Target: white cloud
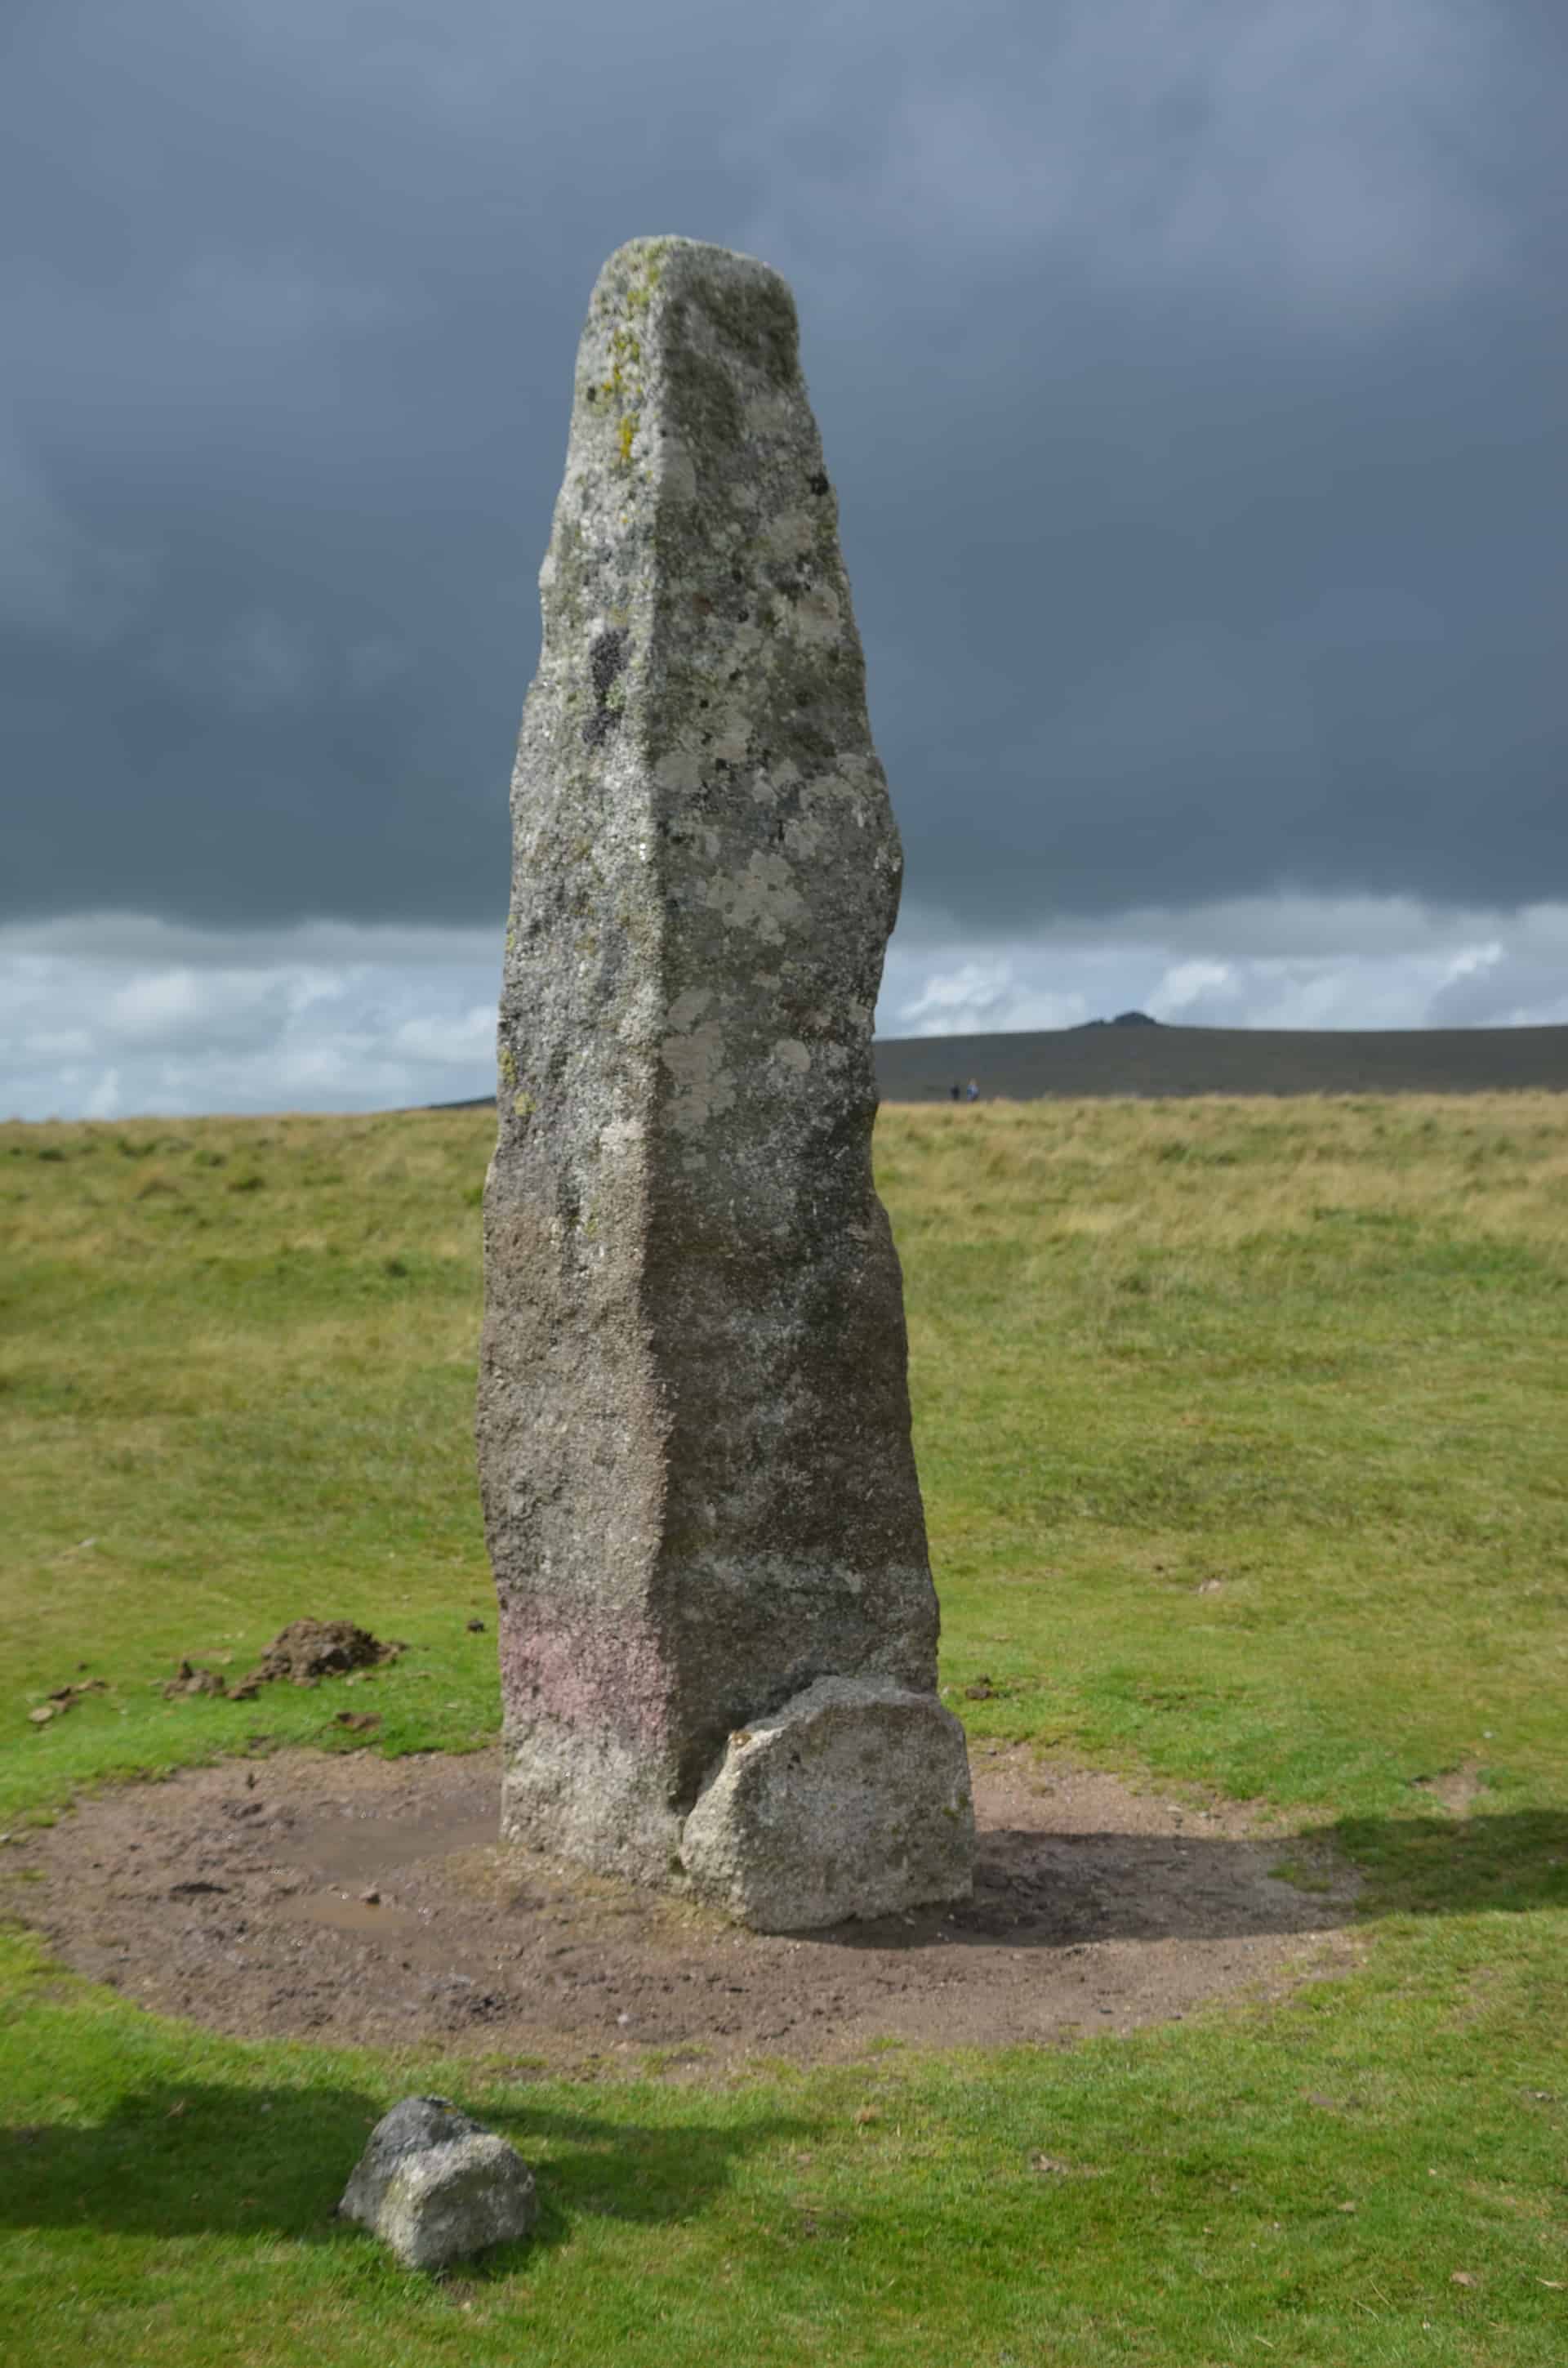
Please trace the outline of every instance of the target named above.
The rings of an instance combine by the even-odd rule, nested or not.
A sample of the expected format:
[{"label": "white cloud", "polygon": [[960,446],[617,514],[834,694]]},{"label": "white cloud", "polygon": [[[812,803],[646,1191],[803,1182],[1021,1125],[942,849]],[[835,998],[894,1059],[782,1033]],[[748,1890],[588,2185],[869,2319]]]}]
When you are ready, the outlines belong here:
[{"label": "white cloud", "polygon": [[285,931],[221,934],[132,916],[89,916],[0,930],[0,1113],[32,1117],[392,1107],[464,1098],[492,1090],[500,930],[403,929],[322,923]]},{"label": "white cloud", "polygon": [[1058,993],[1031,986],[1010,957],[960,961],[953,969],[930,972],[917,995],[890,1005],[884,995],[881,1016],[882,1033],[922,1036],[1055,1029],[1071,1026],[1089,1016],[1081,992]]},{"label": "white cloud", "polygon": [[1166,971],[1147,1001],[1152,1016],[1165,1021],[1179,1019],[1207,997],[1232,990],[1234,977],[1230,964],[1190,959],[1175,964]]},{"label": "white cloud", "polygon": [[450,1065],[488,1062],[494,1053],[497,1015],[494,1002],[473,1007],[462,1013],[422,1014],[401,1022],[394,1030],[392,1042],[397,1054],[424,1064]]},{"label": "white cloud", "polygon": [[1056,1026],[1137,1008],[1172,1024],[1270,1029],[1387,1029],[1559,1024],[1568,1019],[1568,904],[1544,904],[1513,914],[1441,910],[1401,897],[1313,898],[1299,894],[1230,900],[1178,911],[1146,908],[1112,916],[1063,918],[1028,939],[976,944],[927,910],[910,909],[891,949],[879,1021],[883,1034],[959,1034]]},{"label": "white cloud", "polygon": [[[0,928],[0,1114],[30,1117],[393,1108],[491,1092],[501,931],[315,923],[290,929],[225,934],[119,914]],[[936,1037],[1056,1029],[1139,1008],[1172,1024],[1283,1029],[1359,1029],[1568,1024],[1568,904],[1543,904],[1517,914],[1443,912],[1396,898],[1319,899],[1293,896],[1068,921],[1030,938],[985,942],[957,936],[937,916],[912,907],[890,951],[879,1016],[881,1034]]]}]

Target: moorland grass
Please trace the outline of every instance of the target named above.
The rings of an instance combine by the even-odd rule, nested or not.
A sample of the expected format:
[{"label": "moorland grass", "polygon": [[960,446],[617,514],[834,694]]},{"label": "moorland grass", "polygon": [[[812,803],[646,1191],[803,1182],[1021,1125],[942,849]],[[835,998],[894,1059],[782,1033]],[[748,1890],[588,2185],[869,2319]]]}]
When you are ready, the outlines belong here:
[{"label": "moorland grass", "polygon": [[[905,1264],[917,1440],[944,1614],[944,1676],[981,1751],[999,1738],[1270,1804],[1289,1833],[1331,1831],[1368,1877],[1361,1963],[1349,1977],[1133,2038],[966,2060],[887,2050],[849,2069],[673,2084],[653,2065],[567,2082],[511,2066],[240,2044],[145,2015],[53,1966],[21,1930],[0,1935],[0,2356],[24,2363],[206,2361],[216,2340],[239,2365],[455,2361],[865,2362],[1548,2362],[1568,2351],[1568,1101],[1523,1095],[1444,1099],[1044,1104],[884,1111],[877,1160]],[[0,1430],[6,1515],[0,1593],[0,1829],[17,1830],[101,1778],[292,1739],[345,1748],[323,1694],[274,1689],[251,1703],[165,1699],[156,1684],[181,1654],[244,1668],[290,1618],[350,1616],[412,1646],[366,1687],[386,1750],[471,1748],[495,1729],[494,1634],[469,1448],[485,1112],[0,1128]],[[541,2240],[444,2285],[407,2278],[325,2216],[367,2121],[397,2093],[442,2085],[518,2136],[549,2199]],[[1449,1817],[1420,1782],[1463,1765],[1483,1787],[1469,1817]],[[27,1718],[53,1687],[97,1673],[109,1687],[41,1728]]]}]

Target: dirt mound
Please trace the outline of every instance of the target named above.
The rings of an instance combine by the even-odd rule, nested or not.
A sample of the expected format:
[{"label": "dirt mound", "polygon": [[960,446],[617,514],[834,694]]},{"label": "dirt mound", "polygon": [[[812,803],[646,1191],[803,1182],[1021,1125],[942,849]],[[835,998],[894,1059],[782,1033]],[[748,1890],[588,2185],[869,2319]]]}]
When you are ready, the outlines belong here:
[{"label": "dirt mound", "polygon": [[322,1678],[394,1660],[407,1648],[398,1641],[381,1642],[368,1631],[346,1621],[320,1622],[307,1619],[290,1623],[276,1637],[244,1683],[264,1683],[286,1680],[306,1686]]},{"label": "dirt mound", "polygon": [[285,1681],[311,1687],[323,1679],[395,1660],[407,1648],[401,1641],[382,1641],[350,1622],[303,1619],[287,1625],[266,1649],[256,1667],[231,1686],[218,1672],[182,1658],[175,1677],[162,1689],[166,1696],[213,1694],[234,1700],[254,1700],[263,1685]]},{"label": "dirt mound", "polygon": [[971,1903],[790,1937],[744,1933],[690,1904],[586,1875],[496,1841],[499,1753],[406,1758],[290,1750],[101,1793],[6,1854],[34,1869],[24,1909],[70,1964],[147,2007],[243,2034],[305,2035],[334,2044],[422,2044],[551,2066],[643,2059],[685,2075],[761,2054],[808,2062],[847,2058],[888,2039],[935,2047],[1044,2044],[1179,2017],[1218,1997],[1274,1993],[1348,1959],[1353,1876],[1324,1858],[1307,1893],[1272,1873],[1282,1848],[1243,1806],[1141,1795],[1114,1779],[982,1747],[974,1753],[980,1862]]}]

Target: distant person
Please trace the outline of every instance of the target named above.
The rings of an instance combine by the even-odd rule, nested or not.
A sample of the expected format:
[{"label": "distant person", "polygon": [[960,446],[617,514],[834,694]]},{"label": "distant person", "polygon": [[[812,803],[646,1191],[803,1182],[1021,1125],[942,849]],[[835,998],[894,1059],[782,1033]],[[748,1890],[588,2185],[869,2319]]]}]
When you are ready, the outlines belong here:
[{"label": "distant person", "polygon": [[965,1093],[965,1098],[969,1103],[975,1103],[980,1098],[980,1091],[977,1081],[971,1078],[968,1083]]},{"label": "distant person", "polygon": [[956,1082],[950,1087],[950,1098],[956,1104],[962,1099],[962,1088],[960,1083]]}]

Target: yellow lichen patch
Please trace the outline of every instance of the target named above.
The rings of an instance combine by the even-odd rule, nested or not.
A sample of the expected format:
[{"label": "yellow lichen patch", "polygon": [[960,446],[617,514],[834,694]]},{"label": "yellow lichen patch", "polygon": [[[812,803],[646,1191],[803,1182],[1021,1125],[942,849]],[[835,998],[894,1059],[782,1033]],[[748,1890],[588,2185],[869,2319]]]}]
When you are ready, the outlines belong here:
[{"label": "yellow lichen patch", "polygon": [[662,277],[662,267],[653,256],[663,251],[661,246],[650,250],[642,279],[632,282],[627,290],[627,301],[629,308],[636,312],[645,312],[651,302],[653,294]]}]

